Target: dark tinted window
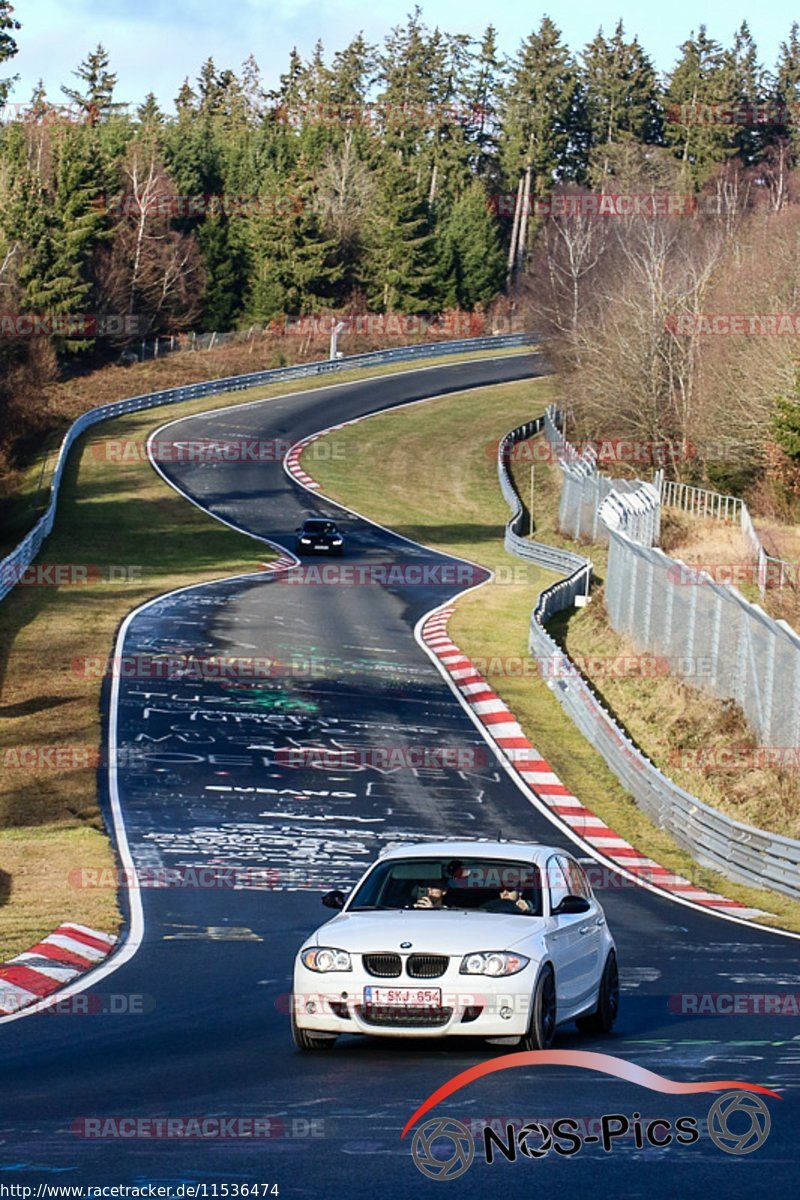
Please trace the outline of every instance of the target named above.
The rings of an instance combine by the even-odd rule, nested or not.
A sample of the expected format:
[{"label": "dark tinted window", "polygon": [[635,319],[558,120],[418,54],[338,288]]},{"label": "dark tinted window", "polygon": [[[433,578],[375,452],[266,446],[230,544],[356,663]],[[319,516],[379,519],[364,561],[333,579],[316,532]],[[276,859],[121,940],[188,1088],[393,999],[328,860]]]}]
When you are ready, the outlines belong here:
[{"label": "dark tinted window", "polygon": [[378,863],[357,890],[348,906],[349,911],[367,908],[412,908],[429,887],[442,888],[444,892],[442,907],[480,911],[484,905],[498,900],[501,890],[514,889],[528,904],[529,912],[520,911],[520,915],[541,915],[541,886],[538,868],[533,863],[510,860],[471,858],[433,858],[412,857],[407,859],[393,859]]},{"label": "dark tinted window", "polygon": [[333,522],[321,520],[307,520],[303,527],[305,532],[317,534],[324,533],[331,533],[335,532],[335,526]]}]

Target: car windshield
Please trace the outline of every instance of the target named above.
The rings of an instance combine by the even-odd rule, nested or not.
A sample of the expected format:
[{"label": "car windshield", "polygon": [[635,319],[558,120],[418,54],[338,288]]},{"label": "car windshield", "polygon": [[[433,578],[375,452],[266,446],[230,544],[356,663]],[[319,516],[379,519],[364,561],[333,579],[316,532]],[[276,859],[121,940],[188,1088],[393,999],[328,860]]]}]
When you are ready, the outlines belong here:
[{"label": "car windshield", "polygon": [[347,906],[348,911],[375,909],[454,909],[484,912],[498,912],[524,916],[540,916],[542,912],[540,873],[535,864],[513,860],[472,857],[447,858],[439,857],[411,857],[406,859],[396,858],[377,863],[354,894]]},{"label": "car windshield", "polygon": [[318,534],[323,534],[334,533],[336,528],[333,522],[321,520],[307,520],[303,527],[303,531],[307,533]]}]

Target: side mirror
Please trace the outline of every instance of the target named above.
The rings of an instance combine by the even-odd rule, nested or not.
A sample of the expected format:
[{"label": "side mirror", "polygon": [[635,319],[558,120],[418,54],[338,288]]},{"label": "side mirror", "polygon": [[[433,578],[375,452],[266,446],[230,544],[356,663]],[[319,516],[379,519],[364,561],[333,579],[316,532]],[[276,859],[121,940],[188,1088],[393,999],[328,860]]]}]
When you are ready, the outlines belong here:
[{"label": "side mirror", "polygon": [[324,906],[330,908],[339,910],[343,908],[346,898],[345,893],[339,890],[332,890],[322,896],[321,901]]},{"label": "side mirror", "polygon": [[551,915],[555,916],[585,913],[591,908],[591,904],[586,898],[575,895],[568,895],[562,899],[553,911]]}]

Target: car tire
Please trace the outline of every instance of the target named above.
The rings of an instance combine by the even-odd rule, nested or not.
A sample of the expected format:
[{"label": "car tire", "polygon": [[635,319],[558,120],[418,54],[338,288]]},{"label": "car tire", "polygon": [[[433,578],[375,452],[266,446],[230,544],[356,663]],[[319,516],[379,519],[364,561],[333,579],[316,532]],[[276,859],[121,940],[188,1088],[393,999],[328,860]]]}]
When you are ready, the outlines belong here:
[{"label": "car tire", "polygon": [[544,1050],[550,1048],[554,1038],[557,1019],[557,1000],[555,976],[552,967],[548,964],[541,973],[537,981],[532,1000],[530,1020],[527,1032],[522,1038],[520,1044],[522,1050]]},{"label": "car tire", "polygon": [[297,1049],[306,1052],[326,1051],[332,1049],[336,1040],[336,1035],[318,1035],[297,1026],[294,1011],[292,1011],[291,1024],[292,1038]]},{"label": "car tire", "polygon": [[593,1013],[577,1018],[576,1024],[581,1032],[607,1034],[611,1032],[617,1017],[619,1008],[619,979],[617,962],[615,953],[612,949],[606,961],[598,993],[597,1007]]}]

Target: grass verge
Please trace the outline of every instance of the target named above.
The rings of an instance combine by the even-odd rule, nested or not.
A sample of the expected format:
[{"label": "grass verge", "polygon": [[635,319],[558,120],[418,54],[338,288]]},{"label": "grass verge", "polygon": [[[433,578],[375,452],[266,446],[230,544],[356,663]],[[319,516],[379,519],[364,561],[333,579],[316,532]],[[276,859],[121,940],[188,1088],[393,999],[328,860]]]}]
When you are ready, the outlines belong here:
[{"label": "grass verge", "polygon": [[[480,665],[494,690],[507,702],[528,735],[566,784],[586,805],[644,853],[703,886],[765,911],[764,924],[800,930],[800,905],[776,893],[737,884],[697,863],[646,817],[560,707],[544,681],[535,677],[535,665],[527,654],[527,632],[534,595],[554,577],[550,573],[524,565],[503,551],[502,532],[508,513],[497,484],[495,450],[498,439],[511,428],[539,414],[555,398],[553,381],[541,379],[455,396],[380,415],[334,434],[347,447],[341,462],[319,453],[307,466],[326,494],[367,516],[429,546],[476,561],[499,571],[497,580],[461,598],[449,628],[457,645]],[[564,545],[571,544],[554,532],[557,485],[550,468],[535,465],[535,538]],[[529,466],[520,460],[513,466],[522,495],[527,497]],[[593,546],[585,552],[594,559],[601,582],[605,574],[606,552]],[[520,663],[530,663],[530,675],[519,677]]]}]

